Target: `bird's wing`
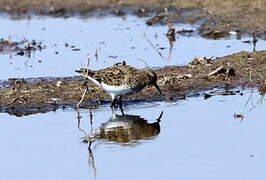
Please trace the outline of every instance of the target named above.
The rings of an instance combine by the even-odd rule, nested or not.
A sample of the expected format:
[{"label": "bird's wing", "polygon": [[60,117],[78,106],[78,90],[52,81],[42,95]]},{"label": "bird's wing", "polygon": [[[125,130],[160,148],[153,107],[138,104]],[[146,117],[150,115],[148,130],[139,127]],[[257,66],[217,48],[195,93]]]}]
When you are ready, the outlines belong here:
[{"label": "bird's wing", "polygon": [[97,71],[93,77],[94,79],[98,79],[101,83],[104,83],[111,86],[115,86],[128,85],[129,81],[128,82],[129,77],[135,74],[137,70],[137,69],[134,68],[130,66],[115,66]]}]

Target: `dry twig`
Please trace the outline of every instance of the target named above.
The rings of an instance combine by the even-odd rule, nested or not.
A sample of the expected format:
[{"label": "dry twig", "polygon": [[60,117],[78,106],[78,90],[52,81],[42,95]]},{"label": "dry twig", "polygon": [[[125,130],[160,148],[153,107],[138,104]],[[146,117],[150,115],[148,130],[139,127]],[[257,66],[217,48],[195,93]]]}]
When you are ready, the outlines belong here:
[{"label": "dry twig", "polygon": [[77,111],[78,110],[80,105],[83,101],[85,97],[85,96],[89,89],[88,88],[86,80],[86,76],[88,76],[89,69],[88,71],[90,60],[91,60],[90,56],[88,56],[87,67],[86,71],[86,75],[82,77],[84,77],[85,87],[85,89],[81,98],[76,107]]},{"label": "dry twig", "polygon": [[166,59],[162,54],[155,46],[148,38],[145,33],[143,35],[145,39],[151,46],[158,54],[162,59],[166,60]]}]

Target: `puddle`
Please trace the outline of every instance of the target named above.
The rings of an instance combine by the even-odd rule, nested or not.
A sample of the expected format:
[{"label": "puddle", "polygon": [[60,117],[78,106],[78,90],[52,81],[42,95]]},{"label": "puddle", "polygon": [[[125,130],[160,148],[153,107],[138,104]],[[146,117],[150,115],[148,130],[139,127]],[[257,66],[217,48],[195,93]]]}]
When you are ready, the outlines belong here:
[{"label": "puddle", "polygon": [[[128,116],[112,115],[109,107],[90,111],[85,109],[80,112],[81,120],[78,128],[77,112],[72,110],[61,110],[49,113],[18,117],[0,113],[0,146],[1,152],[0,175],[1,179],[62,179],[130,179],[215,179],[219,177],[223,179],[257,179],[264,176],[266,157],[265,151],[266,145],[264,138],[266,123],[263,119],[266,106],[259,93],[246,90],[243,95],[227,96],[214,95],[204,101],[204,97],[194,97],[187,100],[175,102],[159,102],[148,104],[136,104],[127,106],[125,111]],[[0,66],[5,67],[0,70],[0,81],[11,77],[15,78],[73,76],[75,70],[85,66],[87,62],[86,58],[89,53],[92,58],[90,65],[93,69],[99,69],[110,66],[119,61],[125,60],[130,65],[140,68],[146,67],[138,58],[145,59],[150,67],[156,68],[171,65],[186,65],[195,57],[213,57],[222,56],[241,51],[252,51],[252,45],[244,42],[252,38],[246,37],[238,40],[232,35],[231,39],[215,40],[204,39],[194,34],[183,36],[178,35],[170,55],[169,56],[170,45],[166,36],[168,26],[145,26],[145,18],[141,19],[131,16],[122,17],[88,18],[84,19],[74,18],[41,18],[37,17],[29,20],[12,20],[4,18],[0,18],[0,26],[4,27],[0,33],[0,37],[16,42],[20,42],[24,40],[40,42],[45,48],[33,52],[30,57],[7,52],[0,54]],[[177,24],[175,30],[196,30],[196,26]],[[265,41],[259,40],[256,47],[257,50],[265,50]],[[90,134],[93,141],[88,150],[89,143],[86,134]]]},{"label": "puddle", "polygon": [[[40,179],[111,179],[160,179],[171,179],[175,178],[186,179],[199,179],[210,180],[220,177],[220,179],[258,179],[264,175],[266,158],[265,150],[266,146],[265,139],[266,122],[264,118],[266,105],[258,93],[246,90],[243,96],[238,95],[232,96],[214,96],[205,100],[201,97],[191,98],[189,100],[172,103],[164,103],[144,104],[128,107],[125,111],[128,115],[122,122],[120,116],[113,117],[109,107],[92,111],[93,133],[98,133],[100,127],[105,128],[105,133],[109,132],[109,140],[99,135],[91,145],[90,152],[87,144],[82,143],[85,134],[77,128],[77,113],[71,110],[67,110],[34,115],[19,118],[5,114],[0,114],[0,140],[1,158],[0,169],[1,179]],[[83,110],[79,113],[82,116],[80,126],[86,133],[91,133],[90,116],[89,110]],[[245,118],[241,120],[233,114],[242,114]],[[141,127],[143,131],[138,131],[133,127]],[[161,120],[157,120],[163,110]],[[114,140],[119,138],[119,142]],[[117,128],[117,126],[125,128]]]},{"label": "puddle", "polygon": [[[119,61],[125,60],[130,65],[140,68],[146,67],[138,58],[145,59],[150,67],[163,67],[169,65],[183,65],[187,64],[195,57],[213,57],[222,56],[241,51],[252,51],[252,44],[242,42],[252,38],[243,38],[238,40],[232,35],[231,39],[223,40],[207,40],[196,35],[190,36],[189,33],[185,36],[177,35],[172,51],[171,56],[169,53],[170,45],[166,35],[168,26],[149,26],[145,25],[146,18],[138,18],[134,16],[121,17],[89,18],[80,19],[76,17],[70,18],[43,18],[37,17],[27,20],[12,20],[5,18],[0,18],[0,26],[4,27],[0,33],[1,38],[13,41],[34,40],[41,43],[46,47],[40,51],[34,51],[30,58],[9,53],[0,54],[1,59],[0,66],[5,68],[1,68],[0,77],[1,80],[10,78],[45,77],[50,76],[54,77],[63,76],[71,76],[75,75],[74,70],[84,67],[87,63],[87,55],[90,54],[92,58],[90,65],[91,69],[99,69],[110,66]],[[196,30],[196,26],[176,24],[176,31],[187,30]],[[259,39],[256,50],[264,50],[266,42]],[[150,41],[157,50],[157,51],[151,46]],[[97,54],[97,59],[94,54]]]}]

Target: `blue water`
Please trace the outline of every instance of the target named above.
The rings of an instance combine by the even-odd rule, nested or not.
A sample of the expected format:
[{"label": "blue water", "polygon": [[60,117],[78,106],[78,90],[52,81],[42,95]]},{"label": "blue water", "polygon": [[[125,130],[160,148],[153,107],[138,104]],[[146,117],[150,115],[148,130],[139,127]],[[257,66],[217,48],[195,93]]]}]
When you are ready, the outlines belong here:
[{"label": "blue water", "polygon": [[[77,127],[77,112],[73,110],[60,110],[56,112],[19,117],[11,116],[7,114],[0,114],[0,147],[1,151],[0,174],[0,179],[16,179],[23,180],[36,179],[40,180],[53,179],[99,179],[126,179],[130,180],[153,179],[183,179],[198,180],[229,179],[240,180],[261,179],[265,176],[266,156],[266,144],[265,140],[266,132],[265,110],[266,106],[265,101],[256,91],[246,90],[243,96],[238,95],[232,96],[214,96],[206,100],[200,97],[169,103],[163,102],[126,106],[125,114],[140,116],[150,124],[155,122],[162,110],[163,114],[160,123],[160,131],[156,134],[138,140],[134,139],[126,143],[119,143],[105,139],[96,138],[91,147],[91,154],[88,150],[88,144],[82,143],[85,136],[84,131],[91,136],[96,133],[103,123],[109,124],[110,132],[114,126],[114,118],[111,122],[112,114],[109,107],[104,107],[92,111],[92,126],[91,128],[89,110],[81,110],[81,120],[80,127],[83,131]],[[234,119],[234,113],[242,114],[244,119]],[[122,122],[115,121],[116,125]],[[131,137],[136,133],[132,132]]]},{"label": "blue water", "polygon": [[[69,18],[52,18],[34,17],[30,19],[18,20],[11,20],[7,18],[0,18],[0,24],[1,28],[0,37],[6,39],[10,38],[11,41],[32,40],[43,43],[47,47],[40,52],[37,51],[29,58],[8,53],[0,54],[0,66],[6,68],[1,68],[0,75],[0,80],[11,78],[16,78],[58,76],[71,76],[76,75],[74,70],[86,66],[88,53],[91,56],[90,69],[100,69],[110,66],[119,61],[125,60],[129,64],[138,68],[144,68],[145,64],[137,59],[140,58],[144,59],[150,67],[163,67],[169,65],[186,65],[195,57],[218,57],[241,51],[252,51],[252,44],[243,43],[244,40],[251,40],[249,36],[238,41],[233,34],[230,39],[218,40],[207,40],[196,35],[190,36],[181,36],[177,34],[177,38],[170,54],[170,45],[166,35],[168,26],[154,26],[150,27],[145,25],[145,18],[138,18],[134,16],[128,16],[124,17],[86,18],[81,19],[77,17]],[[193,25],[175,24],[176,31],[183,30],[196,30],[197,25]],[[265,41],[259,40],[257,46],[257,50],[265,50]],[[148,41],[150,41],[157,50],[154,50]],[[98,59],[94,56],[97,50]],[[68,43],[69,47],[65,47],[65,43]],[[80,49],[80,51],[73,51],[73,49]],[[72,48],[69,46],[76,46]]]},{"label": "blue water", "polygon": [[[206,100],[202,96],[174,102],[159,102],[129,105],[124,109],[127,116],[121,117],[119,111],[117,116],[112,115],[110,108],[106,106],[98,109],[80,111],[81,121],[78,127],[77,111],[70,109],[21,117],[12,116],[5,113],[0,113],[0,147],[1,151],[0,172],[0,179],[32,180],[89,179],[105,180],[116,179],[138,180],[157,179],[221,180],[228,179],[240,180],[261,179],[265,176],[266,156],[266,144],[265,140],[266,132],[265,110],[266,106],[263,98],[257,91],[245,90],[243,96],[214,96]],[[122,17],[88,18],[80,19],[76,17],[70,18],[49,18],[37,17],[27,20],[12,20],[1,17],[0,22],[1,29],[0,37],[14,41],[20,41],[24,39],[40,41],[47,47],[40,52],[36,51],[31,58],[20,56],[7,52],[0,54],[0,81],[13,77],[46,77],[71,76],[75,75],[74,70],[86,66],[88,53],[91,57],[90,68],[99,69],[112,65],[118,61],[124,60],[130,65],[140,68],[146,67],[138,58],[144,59],[152,67],[163,67],[167,65],[186,65],[195,57],[214,57],[227,55],[235,52],[252,50],[252,45],[241,42],[251,38],[247,37],[237,41],[233,34],[230,39],[216,40],[207,40],[196,35],[190,36],[178,36],[170,56],[169,51],[169,42],[165,35],[168,26],[159,26],[149,27],[145,25],[145,18],[141,19],[132,16]],[[176,30],[195,30],[197,25],[176,24]],[[257,50],[265,50],[265,41],[259,40],[257,46]],[[89,139],[93,140],[89,150],[88,143],[83,142]],[[235,118],[235,114],[243,115],[243,119]],[[152,42],[158,51],[154,50],[148,41]],[[65,47],[66,43],[76,47]],[[94,57],[97,49],[98,60]],[[81,51],[72,51],[77,47]],[[162,111],[161,119],[157,120]]]}]

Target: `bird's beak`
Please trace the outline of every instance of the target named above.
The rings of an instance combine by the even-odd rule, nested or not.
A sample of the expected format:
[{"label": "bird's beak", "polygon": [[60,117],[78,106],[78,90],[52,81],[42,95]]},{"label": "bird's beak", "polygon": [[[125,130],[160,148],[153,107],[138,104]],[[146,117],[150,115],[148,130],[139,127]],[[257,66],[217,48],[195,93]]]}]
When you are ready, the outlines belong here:
[{"label": "bird's beak", "polygon": [[162,93],[158,85],[156,84],[158,83],[154,83],[154,85],[159,92],[161,95]]}]

